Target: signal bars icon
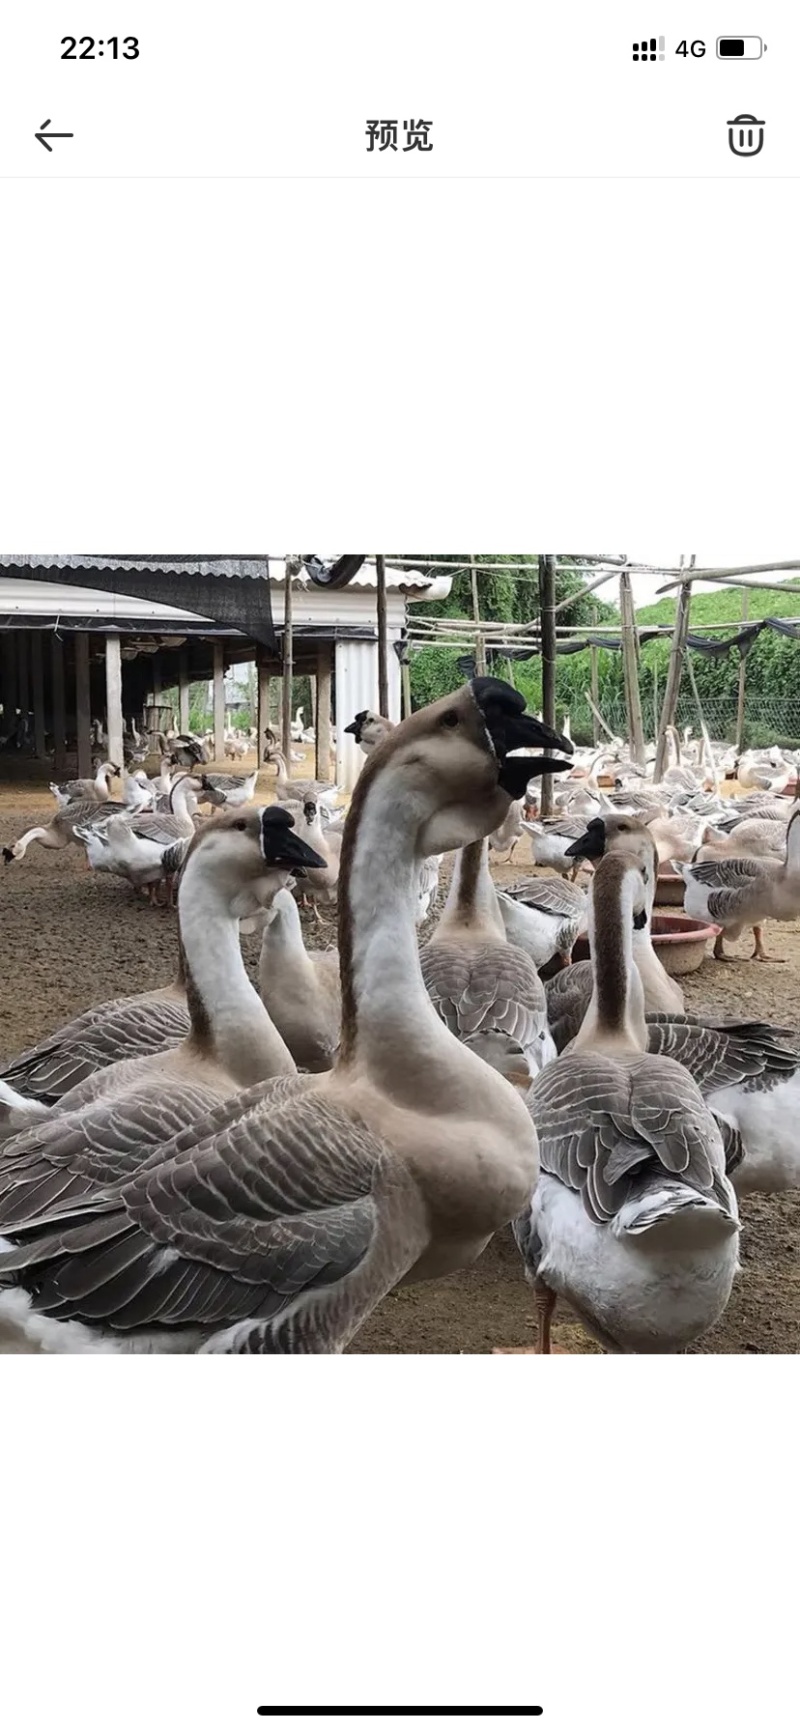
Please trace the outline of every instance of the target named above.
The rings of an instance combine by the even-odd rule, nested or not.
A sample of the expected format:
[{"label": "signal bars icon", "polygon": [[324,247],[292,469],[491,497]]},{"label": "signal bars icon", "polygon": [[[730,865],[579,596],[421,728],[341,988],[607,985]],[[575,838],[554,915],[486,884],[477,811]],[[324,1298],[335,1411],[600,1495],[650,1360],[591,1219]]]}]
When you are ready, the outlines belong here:
[{"label": "signal bars icon", "polygon": [[661,61],[665,60],[665,39],[662,35],[657,38],[653,37],[633,43],[633,61],[643,63]]}]

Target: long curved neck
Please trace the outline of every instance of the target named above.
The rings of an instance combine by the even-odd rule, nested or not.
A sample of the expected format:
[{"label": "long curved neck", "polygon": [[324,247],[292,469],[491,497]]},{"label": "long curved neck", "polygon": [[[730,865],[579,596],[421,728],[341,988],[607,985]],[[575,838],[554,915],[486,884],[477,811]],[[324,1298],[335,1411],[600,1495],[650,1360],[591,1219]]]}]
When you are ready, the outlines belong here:
[{"label": "long curved neck", "polygon": [[289,778],[287,761],[282,751],[277,748],[273,748],[270,753],[270,761],[274,762],[276,766],[276,779],[288,780]]},{"label": "long curved neck", "polygon": [[786,855],[786,872],[791,875],[800,874],[800,815],[790,821],[787,834]]},{"label": "long curved neck", "polygon": [[488,840],[484,839],[470,844],[460,850],[457,856],[450,888],[439,922],[431,940],[433,944],[469,940],[484,942],[506,942],[505,932],[488,866]]},{"label": "long curved neck", "polygon": [[264,997],[271,974],[281,969],[284,964],[289,963],[293,972],[310,980],[314,978],[314,969],[305,947],[299,913],[291,892],[283,891],[275,899],[271,918],[264,928],[259,959],[259,986]]},{"label": "long curved neck", "polygon": [[180,823],[184,833],[188,835],[194,834],[194,828],[189,803],[189,795],[190,791],[188,778],[184,776],[175,782],[170,794],[170,806],[171,810]]},{"label": "long curved neck", "polygon": [[215,1060],[242,1088],[280,1073],[295,1073],[295,1064],[247,975],[241,955],[237,918],[229,909],[230,894],[223,894],[204,864],[201,846],[188,858],[179,890],[179,913],[183,968],[192,1029],[190,1040],[196,1051]]},{"label": "long curved neck", "polygon": [[646,1050],[647,1042],[643,988],[633,956],[633,914],[638,872],[621,857],[608,856],[596,874],[590,894],[589,937],[593,968],[593,995],[574,1047],[607,1052],[611,1055]]},{"label": "long curved neck", "polygon": [[404,1106],[442,1111],[445,1102],[491,1112],[502,1110],[502,1100],[495,1101],[497,1083],[504,1098],[508,1085],[448,1031],[431,1004],[421,974],[416,928],[420,865],[425,856],[417,841],[421,820],[418,797],[410,793],[385,762],[374,775],[368,765],[357,782],[343,838],[339,885],[339,942],[342,1001],[342,1032],[336,1071],[355,1067],[367,1073],[386,1094]]}]

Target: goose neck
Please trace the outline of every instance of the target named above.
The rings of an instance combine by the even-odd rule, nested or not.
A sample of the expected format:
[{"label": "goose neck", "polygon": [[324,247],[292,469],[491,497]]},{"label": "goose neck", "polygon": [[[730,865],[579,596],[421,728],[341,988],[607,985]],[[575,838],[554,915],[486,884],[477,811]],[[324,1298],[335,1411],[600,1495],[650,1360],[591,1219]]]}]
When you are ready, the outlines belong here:
[{"label": "goose neck", "polygon": [[435,933],[431,941],[435,943],[462,940],[466,937],[482,941],[505,941],[505,931],[488,865],[488,838],[468,844],[457,854],[449,892]]},{"label": "goose neck", "polygon": [[192,1028],[191,1041],[200,1054],[216,1061],[242,1088],[280,1073],[294,1073],[294,1062],[247,975],[241,953],[237,917],[230,909],[230,891],[223,893],[204,863],[202,845],[187,860],[179,894],[179,918],[183,969]]},{"label": "goose neck", "polygon": [[642,982],[634,962],[633,921],[635,900],[641,891],[641,874],[622,857],[607,856],[596,873],[590,894],[589,915],[589,938],[593,970],[593,991],[587,1014],[575,1042],[576,1046],[615,1053],[646,1050],[647,1039]]}]

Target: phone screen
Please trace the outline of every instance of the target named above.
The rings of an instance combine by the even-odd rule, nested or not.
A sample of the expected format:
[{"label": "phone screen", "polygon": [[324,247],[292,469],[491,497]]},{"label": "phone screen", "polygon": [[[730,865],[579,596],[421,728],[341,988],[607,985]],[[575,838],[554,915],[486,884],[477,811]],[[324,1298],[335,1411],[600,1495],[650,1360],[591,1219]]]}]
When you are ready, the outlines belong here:
[{"label": "phone screen", "polygon": [[3,380],[0,588],[0,1336],[8,1496],[7,1697],[28,1725],[237,1727],[260,1718],[357,1731],[356,1721],[543,1719],[557,1730],[787,1723],[791,1650],[777,1551],[792,1520],[786,1379],[799,1343],[800,563],[795,535],[796,21],[780,6],[737,17],[702,5],[674,20],[625,6],[229,2],[74,6],[43,0],[0,21]]}]

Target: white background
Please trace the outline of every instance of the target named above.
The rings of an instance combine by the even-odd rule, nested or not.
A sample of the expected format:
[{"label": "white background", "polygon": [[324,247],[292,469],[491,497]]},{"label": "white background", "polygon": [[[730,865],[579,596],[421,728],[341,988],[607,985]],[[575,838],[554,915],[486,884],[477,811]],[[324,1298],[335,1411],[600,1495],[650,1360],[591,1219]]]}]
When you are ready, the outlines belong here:
[{"label": "white background", "polygon": [[[740,165],[703,158],[707,179],[421,179],[243,180],[60,179],[68,164],[31,145],[40,179],[8,179],[1,187],[0,540],[16,549],[237,551],[401,547],[700,553],[737,564],[797,555],[797,189],[777,153]],[[673,1360],[352,1358],[315,1362],[5,1360],[2,1367],[3,1721],[70,1731],[228,1731],[255,1723],[259,1702],[542,1703],[544,1731],[739,1731],[796,1726],[793,1567],[797,1543],[794,1361],[700,1357]],[[580,157],[587,175],[602,167],[597,118],[618,103],[616,71],[583,52],[588,9],[559,8],[573,41],[569,57],[535,57],[544,7],[461,9],[444,54],[438,25],[449,9],[430,3],[424,11],[370,7],[360,32],[344,31],[347,8],[292,7],[308,53],[292,75],[242,48],[235,74],[256,83],[266,111],[313,109],[317,91],[358,87],[357,123],[376,91],[390,112],[406,104],[408,21],[418,24],[410,58],[422,104],[445,121],[469,23],[481,19],[482,47],[471,63],[469,115],[521,105],[534,120],[557,109],[564,152],[591,112],[597,151]],[[177,6],[129,5],[118,28],[212,42],[201,93],[172,65],[174,110],[222,125],[236,13],[248,12],[251,40],[278,8]],[[683,91],[696,71],[708,84],[715,131],[741,67],[630,67],[627,40],[670,21],[605,6],[603,28],[622,48],[633,171],[646,171],[662,75],[692,128],[698,119]],[[67,66],[45,79],[8,46],[33,28],[21,10],[5,20],[3,146],[61,110]],[[700,9],[691,34],[711,36],[739,23],[775,42],[777,8],[741,19]],[[75,16],[37,5],[36,29],[94,31],[98,6]],[[88,68],[121,120],[128,124],[121,67]],[[520,28],[499,74],[492,44],[511,9]],[[795,108],[775,91],[767,124],[788,137]],[[86,139],[108,113],[86,94]],[[163,114],[152,100],[151,135],[162,139]]]}]

